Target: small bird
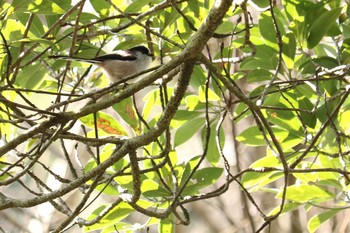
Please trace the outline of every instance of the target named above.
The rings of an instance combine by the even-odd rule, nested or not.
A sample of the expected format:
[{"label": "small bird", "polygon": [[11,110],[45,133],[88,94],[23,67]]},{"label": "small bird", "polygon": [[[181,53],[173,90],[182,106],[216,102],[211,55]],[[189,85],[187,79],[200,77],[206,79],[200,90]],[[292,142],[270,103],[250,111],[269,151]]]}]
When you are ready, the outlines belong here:
[{"label": "small bird", "polygon": [[99,56],[91,59],[87,58],[74,57],[64,56],[49,56],[49,58],[56,59],[61,59],[68,60],[85,62],[90,63],[96,65],[101,68],[104,74],[108,77],[111,82],[115,82],[124,79],[129,76],[136,74],[148,68],[152,62],[153,58],[153,54],[150,53],[149,49],[144,46],[137,46],[127,50],[117,50],[112,53]]}]

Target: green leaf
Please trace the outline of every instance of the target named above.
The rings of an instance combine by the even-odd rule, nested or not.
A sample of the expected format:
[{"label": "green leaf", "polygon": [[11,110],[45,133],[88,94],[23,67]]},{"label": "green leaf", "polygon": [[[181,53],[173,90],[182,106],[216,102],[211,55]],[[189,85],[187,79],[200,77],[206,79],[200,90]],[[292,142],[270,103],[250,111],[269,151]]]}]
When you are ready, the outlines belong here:
[{"label": "green leaf", "polygon": [[249,73],[247,79],[248,83],[259,82],[266,80],[271,80],[272,76],[273,76],[272,73],[267,70],[259,68],[255,68],[257,69],[254,69],[250,72]]},{"label": "green leaf", "polygon": [[[214,166],[216,166],[219,161],[221,157],[220,153],[219,152],[219,148],[218,148],[216,140],[217,136],[216,125],[217,121],[215,121],[210,124],[210,128],[211,132],[209,140],[207,147],[207,152],[206,159]],[[220,143],[222,150],[225,144],[225,134],[223,129],[221,126],[220,131]],[[202,133],[202,142],[204,143],[206,131],[206,128],[203,128]]]},{"label": "green leaf", "polygon": [[305,16],[303,15],[298,15],[299,11],[300,10],[296,10],[294,4],[288,4],[286,9],[289,10],[291,14],[288,14],[289,17],[292,22],[290,24],[290,29],[294,34],[297,41],[302,45],[306,44],[307,31],[306,33],[306,31],[307,25],[305,21]]},{"label": "green leaf", "polygon": [[17,85],[24,88],[31,89],[35,89],[41,84],[44,79],[44,78],[46,71],[41,64],[35,64],[37,65],[28,66],[24,67],[21,72],[20,71],[16,79],[16,85]]},{"label": "green leaf", "polygon": [[256,5],[261,8],[264,8],[269,7],[269,0],[252,0],[252,2]]},{"label": "green leaf", "polygon": [[[28,40],[29,38],[41,39],[44,41],[44,39],[40,38],[45,32],[44,25],[41,18],[38,15],[34,14],[33,13],[32,21],[30,25],[30,29],[28,32]],[[22,25],[26,25],[29,19],[30,14],[26,13],[16,13],[16,19],[18,19],[21,23]],[[54,44],[51,40],[51,44],[53,45]],[[23,41],[26,42],[31,42],[29,41]],[[23,38],[21,39],[25,39],[27,38]],[[38,41],[39,43],[41,42],[39,41]]]},{"label": "green leaf", "polygon": [[332,24],[339,16],[342,10],[342,8],[337,8],[325,12],[316,18],[315,22],[312,25],[309,31],[309,34],[307,40],[308,48],[310,49],[316,46],[321,40],[328,31],[332,25]]},{"label": "green leaf", "polygon": [[[206,89],[205,91],[206,87],[203,85],[201,86],[200,87],[198,93],[199,101],[204,102],[202,103],[206,102],[205,95]],[[208,101],[220,101],[220,97],[216,94],[209,88],[208,91]]]},{"label": "green leaf", "polygon": [[109,9],[111,6],[111,4],[106,1],[94,0],[90,0],[91,5],[93,6],[94,10],[102,16],[108,16],[110,14]]},{"label": "green leaf", "polygon": [[[143,114],[142,112],[144,118],[147,119],[152,112],[152,110],[158,112],[159,112],[158,106],[161,106],[160,90],[156,89],[154,90],[149,91],[143,99],[145,103],[144,105],[143,112]],[[167,95],[170,97],[172,94],[175,88],[169,87],[167,89]]]},{"label": "green leaf", "polygon": [[205,119],[200,117],[201,118],[195,118],[186,122],[179,128],[177,130],[175,134],[174,145],[175,147],[178,146],[187,141],[196,133],[203,127],[204,127]]},{"label": "green leaf", "polygon": [[315,114],[311,113],[312,110],[314,106],[308,98],[304,97],[303,98],[298,100],[299,106],[299,108],[309,111],[310,112],[301,111],[300,114],[301,119],[304,124],[311,128],[315,128],[317,122],[317,118]]},{"label": "green leaf", "polygon": [[200,2],[198,1],[187,1],[188,7],[190,11],[194,13],[195,17],[199,17],[201,16],[200,13],[200,8],[202,8]]},{"label": "green leaf", "polygon": [[[266,145],[266,142],[263,136],[257,126],[253,126],[245,130],[236,137],[237,140],[247,145],[254,146],[262,146]],[[287,138],[289,132],[284,129],[279,128],[275,127],[272,127],[275,134],[275,136],[279,142],[281,142],[286,138]],[[267,138],[271,138],[268,135]]]},{"label": "green leaf", "polygon": [[141,11],[141,9],[145,6],[147,6],[150,2],[150,0],[137,0],[139,1],[134,1],[130,4],[128,4],[128,7],[123,11],[128,12],[137,12]]},{"label": "green leaf", "polygon": [[173,118],[174,120],[183,121],[187,121],[197,117],[203,114],[201,111],[192,111],[182,110],[178,110],[175,114],[174,118]]},{"label": "green leaf", "polygon": [[196,171],[193,176],[192,179],[194,179],[196,183],[197,189],[200,189],[208,186],[213,184],[219,179],[222,174],[224,169],[223,168],[215,167],[208,167]]},{"label": "green leaf", "polygon": [[159,183],[153,180],[147,179],[143,181],[142,180],[141,191],[143,196],[150,198],[160,197],[164,198],[170,196],[170,193],[165,189],[161,187],[160,187]]},{"label": "green leaf", "polygon": [[[97,127],[98,129],[103,131],[108,134],[113,134],[117,135],[126,136],[127,134],[121,125],[111,116],[107,114],[102,112],[98,112],[96,115],[96,121]],[[94,116],[95,115],[91,114],[80,118],[82,124],[92,129],[96,128],[95,127],[95,123]]]},{"label": "green leaf", "polygon": [[28,12],[42,14],[62,14],[66,13],[66,11],[62,9],[59,5],[52,1],[48,0],[37,0],[29,1],[23,0],[25,1],[16,1],[16,12]]},{"label": "green leaf", "polygon": [[327,81],[321,82],[322,86],[325,90],[329,96],[333,96],[337,94],[338,92],[339,94],[339,81],[334,79],[333,80],[329,80]]},{"label": "green leaf", "polygon": [[115,196],[119,194],[119,193],[114,186],[111,186],[113,185],[103,183],[103,184],[98,185],[95,189],[98,191],[103,192],[103,193],[111,196]]},{"label": "green leaf", "polygon": [[253,168],[273,167],[276,167],[281,166],[281,162],[280,161],[277,157],[269,155],[267,155],[260,159],[259,159],[252,164],[251,165],[250,167]]},{"label": "green leaf", "polygon": [[256,125],[245,130],[239,134],[236,138],[236,140],[248,145],[257,146],[265,145],[266,143],[263,136],[262,136],[260,131],[258,127]]},{"label": "green leaf", "polygon": [[[83,230],[85,232],[102,229],[110,229],[110,227],[113,227],[114,231],[110,231],[115,233],[115,229],[122,230],[120,231],[131,229],[135,229],[136,227],[141,228],[148,224],[148,221],[143,225],[137,223],[133,225],[126,223],[121,222],[121,220],[127,217],[135,211],[128,203],[122,202],[115,207],[104,217],[97,223],[91,226],[85,226]],[[95,218],[106,208],[111,207],[107,203],[106,205],[102,205],[92,212],[88,218],[89,221]],[[143,208],[147,208],[152,207],[153,203],[143,200],[140,200],[136,203]]]},{"label": "green leaf", "polygon": [[292,21],[295,19],[301,18],[300,17],[299,13],[296,8],[297,6],[297,4],[293,1],[286,1],[284,7],[285,13],[289,20]]},{"label": "green leaf", "polygon": [[322,224],[334,216],[339,212],[342,211],[339,209],[336,209],[332,210],[326,211],[320,214],[314,215],[309,221],[307,227],[310,233],[312,233],[316,231],[320,226]]},{"label": "green leaf", "polygon": [[[130,205],[124,202],[122,202],[114,208],[103,218],[97,223],[91,226],[85,226],[84,229],[85,232],[95,230],[102,229],[104,228],[112,225],[127,217],[130,214],[135,211]],[[109,207],[109,205],[102,205],[92,212],[88,218],[88,220],[91,220],[95,218],[105,209]]]},{"label": "green leaf", "polygon": [[219,26],[216,30],[215,32],[219,34],[227,34],[232,33],[232,32],[234,28],[234,24],[232,22],[226,21],[219,25]]},{"label": "green leaf", "polygon": [[54,43],[52,41],[40,38],[29,37],[27,38],[20,39],[16,41],[12,41],[15,43],[35,43],[46,44],[52,46],[54,46]]},{"label": "green leaf", "polygon": [[265,185],[269,184],[282,177],[283,177],[283,173],[281,172],[274,171],[270,172],[247,172],[242,176],[242,180],[241,181],[244,186],[244,187],[248,188],[256,186],[258,186],[257,188],[263,187]]},{"label": "green leaf", "polygon": [[[277,40],[275,28],[274,23],[272,19],[271,13],[270,11],[266,11],[262,13],[261,13],[259,17],[259,28],[261,35],[265,40],[267,45],[277,50],[278,50]],[[277,25],[281,35],[283,36],[285,31],[283,25],[277,17],[276,18]]]},{"label": "green leaf", "polygon": [[292,92],[287,92],[283,94],[283,96],[279,93],[275,93],[271,94],[267,97],[264,105],[266,105],[266,110],[263,110],[266,114],[268,121],[283,128],[287,130],[295,135],[300,135],[296,132],[298,132],[302,125],[295,112],[288,109],[291,108],[298,108],[297,95]]},{"label": "green leaf", "polygon": [[[304,184],[300,185],[294,185],[290,186],[287,188],[286,199],[297,202],[301,203],[305,203],[311,201],[326,201],[331,199],[334,198],[334,195],[326,190],[314,185],[307,184]],[[279,193],[275,196],[278,198],[282,198],[282,196],[283,190],[281,189]]]},{"label": "green leaf", "polygon": [[[198,163],[201,157],[202,156],[196,156],[192,158],[191,158],[189,162],[185,165],[185,168],[182,174],[181,179],[179,186],[180,187],[184,186],[191,173],[194,168]],[[195,194],[199,191],[197,190],[193,188],[194,189],[187,190],[187,192],[184,192],[184,195],[188,195],[186,194],[193,195]],[[191,181],[187,184],[186,188],[190,185],[188,184],[192,184]]]},{"label": "green leaf", "polygon": [[345,111],[340,113],[339,124],[341,128],[342,128],[344,132],[349,132],[350,130],[350,120],[349,122],[350,116],[350,111],[348,110],[349,111]]},{"label": "green leaf", "polygon": [[22,24],[17,21],[11,19],[6,21],[6,25],[5,26],[2,30],[2,32],[5,38],[10,41],[15,41],[23,38],[23,33],[22,33],[25,29],[23,24]]},{"label": "green leaf", "polygon": [[185,99],[187,110],[191,111],[196,110],[204,109],[205,108],[205,104],[201,102],[200,101],[198,96],[196,95],[189,95],[185,97]]},{"label": "green leaf", "polygon": [[300,129],[301,125],[300,121],[298,119],[295,114],[291,111],[283,110],[279,110],[287,107],[281,103],[276,106],[276,107],[281,109],[278,109],[272,108],[266,110],[267,119],[274,124],[275,124],[283,128],[288,130],[297,131]]},{"label": "green leaf", "polygon": [[[133,229],[133,225],[131,224],[119,221],[111,226],[106,227],[99,233],[115,233],[117,229],[118,230],[126,233],[128,231],[126,230],[131,230]],[[86,227],[85,227],[83,228],[83,232],[91,232],[89,229],[88,231]]]},{"label": "green leaf", "polygon": [[192,111],[182,110],[178,110],[175,114],[173,120],[172,118],[171,124],[170,124],[172,128],[176,128],[180,127],[180,126],[188,121],[198,117],[201,115],[203,115],[203,112],[199,111]]},{"label": "green leaf", "polygon": [[297,69],[301,71],[301,74],[315,74],[316,70],[317,67],[319,66],[329,68],[333,68],[337,66],[337,60],[333,58],[329,57],[316,57],[315,59],[311,60],[309,59],[307,60],[301,57],[300,58],[296,63],[299,63],[295,65],[300,67]]},{"label": "green leaf", "polygon": [[258,68],[268,70],[273,70],[276,68],[278,60],[276,51],[273,48],[266,45],[260,45],[255,47],[257,51],[255,56],[246,59],[241,63],[240,68],[244,70],[254,70]]},{"label": "green leaf", "polygon": [[[273,23],[271,15],[272,14],[268,11],[261,13],[259,19],[259,28],[261,35],[269,44],[273,44],[277,45],[277,41]],[[276,46],[275,46],[276,48],[278,47]]]},{"label": "green leaf", "polygon": [[[320,182],[318,173],[296,173],[292,175],[297,179],[297,180],[302,182],[303,183]],[[308,163],[304,163],[303,166],[306,166],[307,164]],[[311,163],[310,166],[312,166]]]},{"label": "green leaf", "polygon": [[[282,213],[281,214],[287,213],[292,211],[296,209],[302,205],[299,203],[285,203],[283,207]],[[280,206],[278,206],[276,207],[268,213],[268,216],[271,216],[278,213],[280,210]]]},{"label": "green leaf", "polygon": [[327,121],[329,117],[335,109],[339,102],[339,101],[338,97],[337,99],[333,99],[329,100],[324,104],[317,108],[316,113],[317,118],[323,123]]},{"label": "green leaf", "polygon": [[[204,69],[200,66],[195,66],[192,74],[195,78],[191,78],[190,81],[190,85],[193,89],[197,90],[199,88],[203,85],[205,84],[206,78]],[[191,2],[195,2],[195,4],[197,4],[196,1],[189,1]]]},{"label": "green leaf", "polygon": [[[117,161],[117,162],[113,164],[112,168],[113,168],[115,172],[118,172],[119,171],[126,166],[127,166],[128,162],[125,158],[123,158]],[[110,156],[113,151],[110,154],[109,152]],[[103,155],[102,153],[101,158]],[[107,158],[108,157],[104,158],[107,159]],[[102,158],[101,160],[103,161]]]},{"label": "green leaf", "polygon": [[295,37],[293,33],[288,33],[282,37],[283,46],[282,49],[282,53],[283,59],[288,69],[292,69],[294,66],[294,61],[296,50],[296,41]]},{"label": "green leaf", "polygon": [[[344,39],[341,47],[341,52],[342,64],[347,63],[349,63],[350,61],[350,38],[346,38],[348,39]],[[347,8],[350,9],[350,7]]]},{"label": "green leaf", "polygon": [[145,103],[144,105],[143,112],[143,117],[147,119],[151,112],[154,107],[155,107],[159,92],[156,91],[158,90],[153,90],[149,92],[148,92],[144,98],[143,99]]},{"label": "green leaf", "polygon": [[[5,161],[4,157],[1,157],[0,160],[0,168],[2,171],[6,169],[7,167],[7,165],[5,165]],[[8,173],[2,173],[0,176],[0,181],[3,181],[12,176],[13,175],[11,175]],[[1,126],[0,128],[0,133],[1,131]]]},{"label": "green leaf", "polygon": [[159,233],[175,233],[175,228],[173,222],[168,218],[164,218],[166,219],[162,219],[160,222],[158,230]]},{"label": "green leaf", "polygon": [[[187,184],[182,194],[185,196],[188,195],[195,195],[199,193],[199,190],[216,183],[222,174],[224,169],[223,168],[215,167],[208,167],[196,171],[193,175],[190,180]],[[188,176],[191,172],[193,170],[188,170],[189,165],[188,167],[187,165],[184,173],[184,177],[182,178],[181,187],[184,183],[182,182],[186,181],[185,177],[188,178]],[[191,167],[195,165],[194,163]]]},{"label": "green leaf", "polygon": [[131,97],[123,99],[121,102],[120,102],[112,106],[114,110],[118,113],[127,124],[138,134],[140,133],[139,122],[136,111],[133,104],[132,99]]}]

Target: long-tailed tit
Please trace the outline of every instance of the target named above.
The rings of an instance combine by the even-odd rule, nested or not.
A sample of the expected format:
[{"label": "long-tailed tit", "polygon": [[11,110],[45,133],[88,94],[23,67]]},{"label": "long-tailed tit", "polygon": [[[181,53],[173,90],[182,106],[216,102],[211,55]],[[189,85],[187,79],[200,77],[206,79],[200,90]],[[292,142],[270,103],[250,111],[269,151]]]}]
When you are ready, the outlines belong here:
[{"label": "long-tailed tit", "polygon": [[117,50],[110,54],[107,54],[90,59],[86,58],[75,57],[63,56],[49,56],[49,58],[70,60],[79,61],[90,63],[96,65],[101,68],[105,75],[109,78],[111,82],[115,82],[123,79],[127,77],[138,73],[148,68],[152,62],[153,56],[148,49],[144,46],[137,46],[127,50]]}]

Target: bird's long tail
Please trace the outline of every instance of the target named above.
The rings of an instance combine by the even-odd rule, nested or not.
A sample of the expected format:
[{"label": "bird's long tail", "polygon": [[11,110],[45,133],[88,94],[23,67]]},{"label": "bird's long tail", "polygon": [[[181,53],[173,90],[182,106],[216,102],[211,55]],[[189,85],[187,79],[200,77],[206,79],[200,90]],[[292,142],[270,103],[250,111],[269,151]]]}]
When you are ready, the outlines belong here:
[{"label": "bird's long tail", "polygon": [[102,62],[100,61],[91,59],[76,57],[72,57],[61,55],[57,55],[55,56],[50,56],[47,58],[54,59],[65,60],[74,61],[87,62],[85,63],[98,64]]}]

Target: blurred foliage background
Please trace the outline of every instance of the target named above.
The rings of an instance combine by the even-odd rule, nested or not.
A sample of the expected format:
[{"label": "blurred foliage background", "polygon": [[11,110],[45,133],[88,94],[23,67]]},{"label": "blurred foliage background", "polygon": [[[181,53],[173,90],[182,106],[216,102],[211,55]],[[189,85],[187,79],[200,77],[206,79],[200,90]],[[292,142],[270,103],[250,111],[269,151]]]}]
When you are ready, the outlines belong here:
[{"label": "blurred foliage background", "polygon": [[[350,101],[349,97],[350,11],[348,0],[234,0],[164,0],[79,0],[52,1],[46,0],[2,0],[0,4],[0,74],[0,232],[189,232],[193,233],[262,232],[349,232],[349,163]],[[145,74],[129,77],[127,82],[110,83],[100,70],[87,64],[50,59],[49,55],[64,55],[90,58],[120,49],[127,49],[140,44],[147,46],[157,57]]]}]

